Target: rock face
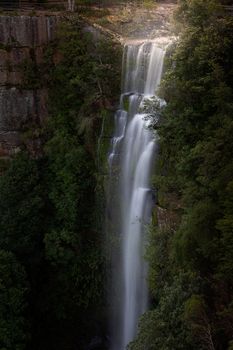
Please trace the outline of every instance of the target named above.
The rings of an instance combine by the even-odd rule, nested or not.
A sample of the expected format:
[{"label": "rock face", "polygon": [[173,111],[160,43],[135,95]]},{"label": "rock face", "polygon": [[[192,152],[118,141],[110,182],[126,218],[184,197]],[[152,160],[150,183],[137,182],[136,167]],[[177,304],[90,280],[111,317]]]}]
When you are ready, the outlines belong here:
[{"label": "rock face", "polygon": [[43,15],[37,16],[17,16],[1,15],[0,18],[0,157],[10,155],[16,152],[23,143],[22,136],[22,132],[27,124],[35,123],[39,126],[47,114],[46,105],[46,100],[47,96],[46,89],[34,90],[25,89],[22,65],[26,62],[40,64],[43,60],[43,55],[44,49],[51,41],[55,39],[57,27],[59,20],[59,16],[47,16]]},{"label": "rock face", "polygon": [[57,16],[0,16],[0,40],[1,44],[5,45],[9,45],[15,47],[33,47],[43,45],[54,39],[55,37],[57,21]]}]

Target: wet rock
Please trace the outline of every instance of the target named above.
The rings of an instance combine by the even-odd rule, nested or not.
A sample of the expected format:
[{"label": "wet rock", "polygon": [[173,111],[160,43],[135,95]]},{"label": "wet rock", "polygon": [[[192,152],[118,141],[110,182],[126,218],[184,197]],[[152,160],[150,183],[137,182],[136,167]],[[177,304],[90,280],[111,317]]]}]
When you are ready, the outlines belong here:
[{"label": "wet rock", "polygon": [[11,156],[15,154],[20,150],[21,142],[20,137],[20,133],[16,131],[12,131],[14,132],[0,132],[0,159]]},{"label": "wet rock", "polygon": [[23,81],[20,66],[25,60],[30,60],[30,49],[28,48],[13,48],[9,51],[2,49],[0,51],[0,85],[17,85],[22,84]]},{"label": "wet rock", "polygon": [[[23,65],[28,65],[32,64],[32,66],[43,64],[44,58],[44,51],[47,44],[56,38],[56,34],[57,26],[60,19],[59,16],[47,15],[30,16],[26,15],[17,16],[1,15],[0,18],[0,157],[13,154],[16,152],[23,143],[22,134],[28,126],[33,125],[37,128],[41,126],[47,114],[47,93],[46,88],[38,90],[31,90],[25,89],[23,73]],[[40,144],[40,140],[27,140],[27,145],[30,150],[39,152]],[[59,56],[55,59],[59,61]]]},{"label": "wet rock", "polygon": [[4,87],[0,89],[0,131],[20,130],[22,124],[26,122],[28,118],[32,117],[35,113],[34,97],[32,91],[21,91],[14,87],[9,89]]},{"label": "wet rock", "polygon": [[14,153],[14,149],[18,148],[22,143],[21,135],[26,126],[31,124],[39,126],[42,124],[47,115],[47,94],[46,90],[39,90],[35,91],[29,90],[21,90],[15,87],[8,88],[6,87],[0,87],[0,147],[5,153],[8,149],[8,154]]},{"label": "wet rock", "polygon": [[10,88],[2,87],[0,90],[0,132],[5,131],[20,130],[25,123],[30,120],[35,121],[41,123],[47,114],[47,110],[46,106],[47,100],[47,94],[45,90],[39,90],[35,91],[29,90],[21,90],[15,87]]},{"label": "wet rock", "polygon": [[58,16],[0,16],[0,43],[5,46],[22,47],[32,47],[41,45],[46,44],[55,38],[58,20]]}]

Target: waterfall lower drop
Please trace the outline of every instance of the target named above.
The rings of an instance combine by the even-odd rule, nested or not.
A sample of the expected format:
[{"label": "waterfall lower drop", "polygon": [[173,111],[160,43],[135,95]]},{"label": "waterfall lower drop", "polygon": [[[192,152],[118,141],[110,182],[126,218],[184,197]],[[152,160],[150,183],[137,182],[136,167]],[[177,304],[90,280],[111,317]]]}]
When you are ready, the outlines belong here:
[{"label": "waterfall lower drop", "polygon": [[146,279],[147,271],[147,266],[144,260],[145,230],[145,225],[149,222],[153,203],[150,185],[154,158],[156,153],[156,138],[146,124],[146,114],[140,111],[144,101],[154,96],[160,82],[162,72],[165,50],[158,47],[155,42],[146,42],[138,45],[126,45],[124,49],[122,73],[123,77],[122,92],[120,100],[120,107],[115,116],[115,132],[112,142],[112,148],[109,156],[110,182],[107,209],[108,215],[111,222],[111,229],[118,238],[119,246],[112,255],[113,256],[111,305],[113,309],[111,316],[111,350],[125,350],[129,342],[133,340],[136,334],[139,317],[148,309],[148,295]]}]

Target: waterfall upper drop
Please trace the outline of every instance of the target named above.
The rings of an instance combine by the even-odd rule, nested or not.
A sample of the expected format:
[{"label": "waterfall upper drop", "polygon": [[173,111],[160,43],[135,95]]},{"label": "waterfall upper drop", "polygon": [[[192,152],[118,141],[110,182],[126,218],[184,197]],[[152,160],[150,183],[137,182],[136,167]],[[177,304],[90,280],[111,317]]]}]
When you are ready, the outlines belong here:
[{"label": "waterfall upper drop", "polygon": [[122,90],[119,109],[115,116],[115,132],[112,141],[112,148],[109,156],[110,180],[107,209],[108,220],[112,222],[110,228],[113,232],[113,237],[117,237],[114,242],[115,246],[112,253],[113,260],[112,265],[112,290],[110,303],[113,309],[111,317],[112,344],[110,350],[125,350],[129,342],[133,340],[136,334],[139,317],[147,310],[148,302],[148,295],[146,279],[147,271],[147,266],[144,260],[145,232],[145,226],[150,219],[153,201],[150,183],[156,151],[156,137],[146,125],[146,114],[141,111],[145,100],[155,95],[161,79],[165,50],[157,46],[156,42],[146,42],[138,45],[125,45],[123,59],[122,73],[123,77]]}]

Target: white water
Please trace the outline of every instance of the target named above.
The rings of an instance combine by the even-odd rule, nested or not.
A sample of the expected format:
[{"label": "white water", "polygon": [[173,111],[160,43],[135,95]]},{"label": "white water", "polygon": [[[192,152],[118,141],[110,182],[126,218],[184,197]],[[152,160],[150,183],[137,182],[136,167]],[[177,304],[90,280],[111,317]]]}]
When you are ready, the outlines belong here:
[{"label": "white water", "polygon": [[[137,45],[125,45],[123,60],[123,81],[122,94],[120,100],[120,107],[115,116],[115,132],[112,141],[112,148],[109,156],[110,178],[112,186],[109,193],[112,203],[111,217],[112,225],[115,229],[115,233],[119,238],[119,251],[114,253],[112,282],[114,285],[111,303],[114,309],[111,316],[112,340],[111,350],[125,350],[128,343],[133,340],[136,334],[139,317],[148,309],[148,295],[146,279],[147,267],[143,257],[145,240],[144,229],[150,218],[152,205],[152,195],[150,185],[154,158],[156,153],[156,138],[146,126],[145,115],[140,110],[144,100],[155,95],[160,82],[165,51],[158,47],[156,43],[145,43]],[[115,176],[114,181],[111,179]]]}]

